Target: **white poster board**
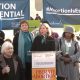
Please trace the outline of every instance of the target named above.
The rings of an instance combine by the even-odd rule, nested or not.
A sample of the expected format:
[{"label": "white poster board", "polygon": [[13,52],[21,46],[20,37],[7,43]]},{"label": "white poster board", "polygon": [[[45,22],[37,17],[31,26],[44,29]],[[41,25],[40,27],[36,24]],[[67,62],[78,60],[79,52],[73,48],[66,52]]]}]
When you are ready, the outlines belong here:
[{"label": "white poster board", "polygon": [[55,56],[56,52],[54,51],[45,51],[41,52],[42,51],[38,52],[32,52],[32,80],[56,80],[56,57]]}]

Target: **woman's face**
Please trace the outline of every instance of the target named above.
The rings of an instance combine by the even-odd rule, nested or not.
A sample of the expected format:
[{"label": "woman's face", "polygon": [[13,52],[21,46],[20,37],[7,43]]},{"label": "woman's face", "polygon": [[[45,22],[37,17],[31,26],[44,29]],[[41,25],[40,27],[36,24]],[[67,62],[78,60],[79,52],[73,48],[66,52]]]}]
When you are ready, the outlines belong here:
[{"label": "woman's face", "polygon": [[24,32],[28,31],[28,27],[29,27],[27,23],[22,23],[21,26],[21,30]]},{"label": "woman's face", "polygon": [[43,34],[43,36],[47,34],[48,30],[43,24],[42,26],[41,26],[39,31],[42,36]]},{"label": "woman's face", "polygon": [[13,54],[13,48],[11,47],[6,47],[4,53],[5,56],[7,57],[11,57]]},{"label": "woman's face", "polygon": [[70,33],[66,32],[65,34],[65,38],[68,39],[72,39],[72,33]]}]

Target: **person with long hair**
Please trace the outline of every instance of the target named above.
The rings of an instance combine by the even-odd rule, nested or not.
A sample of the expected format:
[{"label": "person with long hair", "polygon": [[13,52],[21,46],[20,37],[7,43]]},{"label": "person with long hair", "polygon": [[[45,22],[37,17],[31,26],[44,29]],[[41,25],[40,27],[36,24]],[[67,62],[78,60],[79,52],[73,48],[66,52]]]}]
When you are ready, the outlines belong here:
[{"label": "person with long hair", "polygon": [[39,29],[39,35],[36,36],[32,44],[31,51],[54,51],[55,49],[55,42],[53,38],[51,36],[51,29],[49,25],[50,24],[45,23],[41,23]]}]

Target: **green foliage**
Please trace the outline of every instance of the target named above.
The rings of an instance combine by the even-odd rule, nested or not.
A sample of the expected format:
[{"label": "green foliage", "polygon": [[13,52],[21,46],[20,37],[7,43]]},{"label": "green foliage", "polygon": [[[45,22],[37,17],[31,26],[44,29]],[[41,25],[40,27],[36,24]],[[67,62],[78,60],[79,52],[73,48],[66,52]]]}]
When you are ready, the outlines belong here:
[{"label": "green foliage", "polygon": [[27,21],[29,24],[29,30],[31,31],[40,26],[40,20],[27,20]]}]

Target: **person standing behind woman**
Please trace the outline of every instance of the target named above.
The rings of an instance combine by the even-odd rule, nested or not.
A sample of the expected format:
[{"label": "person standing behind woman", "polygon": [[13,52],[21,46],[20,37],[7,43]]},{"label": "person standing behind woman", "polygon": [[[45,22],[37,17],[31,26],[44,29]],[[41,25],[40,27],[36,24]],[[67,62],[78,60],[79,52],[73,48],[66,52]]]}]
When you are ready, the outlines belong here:
[{"label": "person standing behind woman", "polygon": [[26,71],[26,75],[25,73],[27,80],[31,80],[31,57],[32,56],[28,55],[28,51],[30,51],[32,44],[33,39],[32,35],[29,31],[29,25],[27,21],[23,20],[20,22],[20,32],[15,34],[17,35],[14,36],[13,42],[14,48],[14,53],[18,55],[21,59],[25,70]]},{"label": "person standing behind woman", "polygon": [[32,45],[31,51],[54,51],[55,49],[55,42],[53,38],[51,37],[51,33],[50,26],[46,23],[42,23],[39,28],[39,35],[35,37],[35,38]]},{"label": "person standing behind woman", "polygon": [[79,72],[78,61],[80,56],[79,47],[78,43],[74,40],[74,29],[70,26],[66,26],[65,28],[62,36],[59,40],[59,46],[60,54],[59,52],[56,58],[57,60],[57,80],[79,80]]},{"label": "person standing behind woman", "polygon": [[35,20],[40,20],[41,22],[41,16],[40,18],[39,14],[36,14],[36,16]]},{"label": "person standing behind woman", "polygon": [[0,62],[0,80],[25,80],[23,69],[23,66],[21,61],[19,57],[15,55],[14,56],[13,50],[14,52],[13,47],[13,46],[11,42],[7,41],[5,41],[2,45],[1,49]]}]

